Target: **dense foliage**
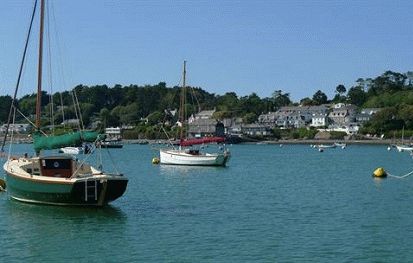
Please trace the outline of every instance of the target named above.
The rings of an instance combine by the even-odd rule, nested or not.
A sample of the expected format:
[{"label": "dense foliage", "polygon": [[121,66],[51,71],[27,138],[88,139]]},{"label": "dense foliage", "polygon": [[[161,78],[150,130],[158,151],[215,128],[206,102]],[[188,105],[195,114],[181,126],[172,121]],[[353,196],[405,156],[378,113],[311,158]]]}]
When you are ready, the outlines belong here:
[{"label": "dense foliage", "polygon": [[[103,127],[126,125],[136,126],[129,136],[133,137],[133,132],[140,134],[146,134],[150,137],[156,137],[156,126],[160,124],[170,124],[175,122],[178,114],[172,115],[173,111],[179,108],[180,87],[167,87],[165,81],[157,84],[141,86],[135,85],[124,86],[118,85],[111,87],[104,85],[89,86],[79,85],[74,88],[75,98],[69,90],[51,95],[43,90],[42,99],[43,124],[61,123],[65,120],[77,118],[74,101],[78,100],[83,121],[86,127],[97,124]],[[348,89],[341,84],[333,88],[336,94],[330,101],[325,93],[319,90],[310,98],[303,98],[299,103],[303,105],[316,105],[341,102],[350,103],[360,107],[377,108],[383,108],[363,128],[362,133],[380,134],[384,133],[390,136],[404,127],[406,131],[413,130],[413,74],[409,72],[405,74],[388,71],[375,78],[358,79],[355,85]],[[212,94],[198,87],[193,87],[189,89],[186,108],[189,115],[200,110],[215,109],[215,118],[220,119],[231,117],[241,117],[245,123],[254,123],[260,114],[270,111],[274,111],[283,106],[292,105],[289,94],[279,90],[274,91],[271,97],[261,98],[255,93],[245,96],[239,96],[234,92],[228,92],[221,95]],[[18,99],[17,104],[20,111],[29,118],[33,118],[35,101],[35,94],[30,94]],[[6,123],[11,101],[11,96],[0,96],[0,122]],[[313,133],[304,135],[304,131],[296,131],[298,135],[290,135],[294,137],[313,137]],[[24,121],[20,115],[17,121]]]}]

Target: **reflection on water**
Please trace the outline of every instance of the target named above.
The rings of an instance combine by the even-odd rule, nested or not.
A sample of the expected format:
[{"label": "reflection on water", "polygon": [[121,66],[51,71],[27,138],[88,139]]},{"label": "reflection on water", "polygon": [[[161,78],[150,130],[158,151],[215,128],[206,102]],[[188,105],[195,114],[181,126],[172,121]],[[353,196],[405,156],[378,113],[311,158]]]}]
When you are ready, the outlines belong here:
[{"label": "reflection on water", "polygon": [[196,166],[174,165],[161,165],[163,164],[159,165],[159,174],[165,176],[177,176],[175,175],[186,176],[197,175],[215,173],[226,169],[226,167],[208,166]]},{"label": "reflection on water", "polygon": [[376,187],[379,188],[381,187],[384,180],[386,180],[386,178],[383,178],[373,177],[373,180]]},{"label": "reflection on water", "polygon": [[40,205],[21,202],[10,198],[9,202],[5,205],[4,209],[6,209],[11,217],[19,218],[24,217],[29,217],[33,220],[40,219],[44,220],[49,218],[56,219],[81,219],[104,220],[108,219],[121,221],[127,218],[126,214],[120,209],[116,207],[110,205],[103,207],[88,207],[66,206]]}]

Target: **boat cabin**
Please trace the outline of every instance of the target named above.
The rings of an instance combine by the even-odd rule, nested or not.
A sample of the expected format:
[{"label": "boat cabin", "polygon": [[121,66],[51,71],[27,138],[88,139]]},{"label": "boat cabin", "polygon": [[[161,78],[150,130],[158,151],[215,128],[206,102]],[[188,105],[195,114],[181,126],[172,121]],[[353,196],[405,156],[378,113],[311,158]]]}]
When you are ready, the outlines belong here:
[{"label": "boat cabin", "polygon": [[200,153],[199,149],[187,149],[185,152],[191,155],[200,155]]},{"label": "boat cabin", "polygon": [[73,169],[72,168],[72,162],[73,162],[72,158],[62,157],[64,158],[54,157],[47,157],[45,158],[40,158],[39,160],[41,165],[40,166],[41,174],[42,176],[53,177],[59,177],[68,178],[72,176]]},{"label": "boat cabin", "polygon": [[88,174],[92,173],[90,166],[85,164],[79,166],[77,161],[67,156],[49,156],[47,157],[41,157],[37,159],[37,160],[22,166],[25,171],[31,175],[43,176],[48,177],[64,178],[68,178],[72,177],[75,172],[75,176],[83,174]]}]

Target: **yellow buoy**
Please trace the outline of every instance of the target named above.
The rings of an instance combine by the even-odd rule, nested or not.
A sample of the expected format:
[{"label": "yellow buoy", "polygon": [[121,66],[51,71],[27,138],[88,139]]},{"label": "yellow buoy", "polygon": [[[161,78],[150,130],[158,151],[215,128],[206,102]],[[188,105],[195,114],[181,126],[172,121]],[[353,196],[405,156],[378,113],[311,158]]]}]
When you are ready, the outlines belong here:
[{"label": "yellow buoy", "polygon": [[373,177],[376,177],[383,178],[387,177],[387,174],[385,170],[383,169],[385,168],[380,167],[376,169],[373,173]]},{"label": "yellow buoy", "polygon": [[152,160],[152,164],[159,164],[160,163],[160,159],[156,157],[155,156]]}]

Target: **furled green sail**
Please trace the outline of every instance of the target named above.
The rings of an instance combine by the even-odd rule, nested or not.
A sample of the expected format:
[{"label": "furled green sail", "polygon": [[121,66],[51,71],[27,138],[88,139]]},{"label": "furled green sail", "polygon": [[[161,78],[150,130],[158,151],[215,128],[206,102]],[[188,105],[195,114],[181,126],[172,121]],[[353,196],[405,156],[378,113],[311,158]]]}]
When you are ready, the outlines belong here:
[{"label": "furled green sail", "polygon": [[99,133],[94,131],[84,131],[82,132],[81,133],[81,138],[83,142],[95,142],[97,139],[102,140],[104,139],[105,135]]},{"label": "furled green sail", "polygon": [[55,136],[45,136],[37,132],[33,134],[34,146],[35,152],[39,152],[42,150],[49,150],[56,149],[64,147],[71,146],[77,147],[82,145],[82,142],[95,142],[98,138],[102,139],[105,137],[96,132],[90,131],[84,131],[82,132],[76,132],[68,134],[61,135]]}]

